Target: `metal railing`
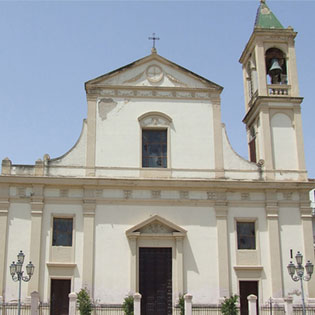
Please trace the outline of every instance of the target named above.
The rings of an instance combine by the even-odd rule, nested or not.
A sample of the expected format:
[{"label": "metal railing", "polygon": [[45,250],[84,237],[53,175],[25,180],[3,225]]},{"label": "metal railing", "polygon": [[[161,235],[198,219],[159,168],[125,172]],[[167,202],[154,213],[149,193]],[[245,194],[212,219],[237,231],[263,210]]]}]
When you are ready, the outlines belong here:
[{"label": "metal railing", "polygon": [[260,310],[259,315],[285,315],[285,308],[282,306],[272,306],[270,309],[270,306],[263,306],[259,308],[261,309]]},{"label": "metal railing", "polygon": [[[94,305],[92,308],[92,315],[124,315],[123,309],[121,305]],[[192,315],[221,315],[221,308],[217,306],[211,306],[193,305],[192,310]],[[272,306],[272,309],[268,306],[261,306],[259,309],[259,315],[286,315],[285,310],[283,306]],[[0,315],[18,315],[18,308],[17,303],[4,303],[0,305]],[[50,315],[50,307],[49,303],[40,303],[39,308],[39,315]],[[31,315],[31,306],[28,304],[21,304],[21,315]],[[302,306],[293,306],[293,315],[303,315],[303,311]],[[306,307],[306,315],[315,315],[315,307]],[[173,307],[173,315],[180,315],[180,307]],[[77,308],[76,314],[79,315],[80,313]]]},{"label": "metal railing", "polygon": [[192,310],[192,314],[195,315],[221,315],[221,308],[217,306],[207,306],[197,305],[193,305]]},{"label": "metal railing", "polygon": [[48,303],[40,303],[39,306],[39,315],[50,315],[50,304]]},{"label": "metal railing", "polygon": [[[92,307],[92,315],[124,315],[124,313],[123,309],[121,305],[96,305]],[[77,308],[77,314],[80,314],[78,310]]]},{"label": "metal railing", "polygon": [[[0,306],[0,313],[2,310],[2,315],[17,315],[18,313],[18,307],[17,303],[2,303]],[[21,315],[31,315],[31,306],[28,304],[21,304]]]},{"label": "metal railing", "polygon": [[[293,315],[303,315],[303,310],[302,306],[294,306],[293,309]],[[315,313],[315,307],[306,307],[306,315],[314,315]]]}]

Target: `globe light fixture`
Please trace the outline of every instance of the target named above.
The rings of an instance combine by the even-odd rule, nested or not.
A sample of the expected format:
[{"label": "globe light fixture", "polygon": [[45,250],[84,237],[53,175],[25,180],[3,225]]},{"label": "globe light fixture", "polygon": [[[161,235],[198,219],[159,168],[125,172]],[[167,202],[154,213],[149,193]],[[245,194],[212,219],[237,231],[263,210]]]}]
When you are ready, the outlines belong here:
[{"label": "globe light fixture", "polygon": [[31,278],[34,272],[34,266],[31,262],[26,266],[26,270],[27,276],[23,276],[24,271],[22,271],[22,267],[24,262],[25,255],[24,254],[21,250],[17,256],[17,261],[16,263],[13,261],[9,268],[10,268],[10,273],[12,278],[14,282],[19,282],[19,286],[18,305],[18,315],[20,315],[21,311],[21,283],[22,281],[26,282],[30,281]]},{"label": "globe light fixture", "polygon": [[[300,281],[301,287],[302,303],[303,311],[303,315],[306,315],[305,305],[304,294],[303,281],[308,281],[310,280],[313,273],[314,267],[314,265],[308,260],[304,268],[303,263],[303,255],[298,251],[295,257],[296,261],[296,266],[292,261],[287,265],[288,272],[294,282]],[[306,270],[306,275],[304,275],[304,270]]]}]

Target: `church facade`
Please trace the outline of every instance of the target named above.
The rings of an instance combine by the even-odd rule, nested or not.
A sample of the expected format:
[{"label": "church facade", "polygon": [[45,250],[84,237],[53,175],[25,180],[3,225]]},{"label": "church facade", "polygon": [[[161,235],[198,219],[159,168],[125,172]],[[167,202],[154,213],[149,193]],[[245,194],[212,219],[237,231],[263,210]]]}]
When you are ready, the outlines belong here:
[{"label": "church facade", "polygon": [[[38,291],[41,299],[57,309],[53,314],[63,314],[57,305],[67,300],[69,292],[77,292],[86,287],[93,301],[98,304],[121,304],[128,294],[138,292],[142,294],[142,314],[170,314],[180,295],[191,293],[194,304],[217,305],[227,296],[239,294],[242,314],[247,314],[247,295],[257,294],[259,304],[263,306],[270,298],[281,304],[286,296],[293,296],[295,305],[301,303],[300,287],[290,278],[286,266],[298,250],[314,264],[312,217],[308,193],[315,185],[308,180],[305,166],[301,114],[302,98],[299,94],[294,39],[297,33],[291,28],[284,28],[262,0],[259,8],[253,32],[240,58],[243,69],[245,101],[245,122],[248,139],[250,161],[243,159],[232,148],[221,120],[220,99],[222,87],[160,56],[153,47],[151,55],[85,83],[88,113],[77,142],[63,157],[51,158],[47,154],[33,165],[15,165],[7,158],[3,160],[0,181],[0,293],[6,303],[17,300],[17,287],[10,277],[9,266],[21,248],[35,266],[33,278],[22,289],[22,300],[26,302],[32,291]],[[305,284],[306,304],[315,303],[315,283],[313,279]]]}]

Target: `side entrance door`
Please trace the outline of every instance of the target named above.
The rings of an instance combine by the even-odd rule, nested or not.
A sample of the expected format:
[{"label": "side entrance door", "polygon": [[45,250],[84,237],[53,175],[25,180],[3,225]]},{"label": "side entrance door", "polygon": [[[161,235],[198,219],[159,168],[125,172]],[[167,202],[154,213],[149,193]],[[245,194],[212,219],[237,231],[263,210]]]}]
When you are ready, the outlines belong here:
[{"label": "side entrance door", "polygon": [[172,315],[172,248],[139,248],[139,291],[142,295],[141,304],[141,315]]},{"label": "side entrance door", "polygon": [[69,298],[68,296],[70,292],[71,284],[71,280],[65,279],[51,279],[51,300],[50,315],[68,315],[69,307]]},{"label": "side entrance door", "polygon": [[259,299],[258,292],[258,281],[241,281],[239,282],[240,296],[240,301],[241,315],[248,315],[249,311],[248,310],[248,302],[247,297],[252,294],[256,296],[257,296],[257,315],[259,314],[258,311],[259,310],[258,303]]}]

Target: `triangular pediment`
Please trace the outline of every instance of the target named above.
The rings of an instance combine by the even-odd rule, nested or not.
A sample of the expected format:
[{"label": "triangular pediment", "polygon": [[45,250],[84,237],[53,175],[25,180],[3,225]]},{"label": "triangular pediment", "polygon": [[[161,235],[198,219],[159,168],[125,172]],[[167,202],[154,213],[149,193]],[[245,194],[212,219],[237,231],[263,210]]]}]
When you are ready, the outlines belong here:
[{"label": "triangular pediment", "polygon": [[179,226],[157,215],[155,215],[138,224],[131,228],[126,231],[126,235],[129,237],[136,236],[136,237],[143,236],[166,236],[183,237],[186,235],[187,231]]},{"label": "triangular pediment", "polygon": [[152,87],[152,86],[169,88],[176,87],[184,88],[209,89],[221,91],[222,87],[188,70],[162,57],[155,53],[152,54],[123,67],[94,79],[86,82],[86,89],[98,87],[102,87],[107,88],[112,86],[117,87],[117,86],[128,87]]}]

